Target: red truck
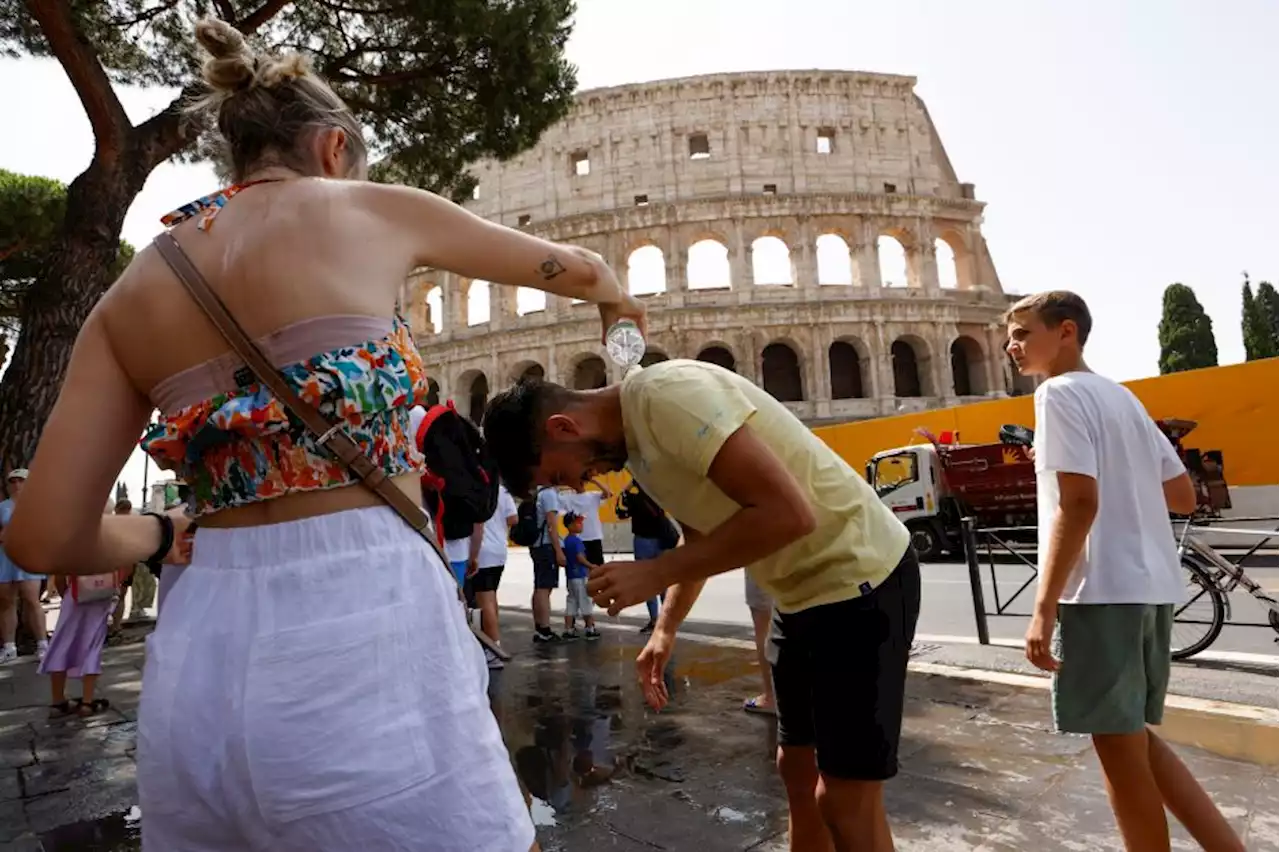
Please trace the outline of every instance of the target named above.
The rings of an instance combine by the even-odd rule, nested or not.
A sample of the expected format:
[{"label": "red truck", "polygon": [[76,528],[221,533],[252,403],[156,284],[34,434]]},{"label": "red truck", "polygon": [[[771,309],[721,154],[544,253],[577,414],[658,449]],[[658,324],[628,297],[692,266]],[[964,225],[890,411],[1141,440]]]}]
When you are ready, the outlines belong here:
[{"label": "red truck", "polygon": [[[1002,429],[1002,442],[970,445],[961,444],[957,434],[945,433],[937,437],[924,430],[917,430],[928,441],[878,453],[866,464],[867,480],[900,520],[911,530],[913,545],[922,559],[935,559],[948,552],[958,554],[962,551],[961,518],[973,517],[980,528],[1033,528],[1036,524],[1036,480],[1029,451],[1032,432],[1024,427],[1007,426]],[[1198,425],[1193,420],[1163,419],[1156,423],[1176,447],[1196,486],[1200,512],[1215,515],[1231,506],[1221,452],[1185,448],[1181,440]],[[1034,539],[1033,530],[1009,537]]]}]

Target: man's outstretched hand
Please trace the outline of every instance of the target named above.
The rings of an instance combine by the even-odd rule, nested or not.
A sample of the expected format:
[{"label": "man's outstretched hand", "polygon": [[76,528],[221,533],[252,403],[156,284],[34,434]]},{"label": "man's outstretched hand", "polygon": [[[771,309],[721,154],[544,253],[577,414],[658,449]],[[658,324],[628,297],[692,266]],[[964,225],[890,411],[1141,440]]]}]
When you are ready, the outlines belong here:
[{"label": "man's outstretched hand", "polygon": [[652,559],[640,562],[622,561],[612,561],[591,570],[586,589],[596,605],[606,609],[610,616],[616,616],[622,610],[650,599],[665,590],[666,586]]},{"label": "man's outstretched hand", "polygon": [[636,664],[638,681],[647,704],[656,711],[662,710],[668,702],[669,698],[664,675],[667,664],[670,660],[675,637],[655,630],[637,659]]}]

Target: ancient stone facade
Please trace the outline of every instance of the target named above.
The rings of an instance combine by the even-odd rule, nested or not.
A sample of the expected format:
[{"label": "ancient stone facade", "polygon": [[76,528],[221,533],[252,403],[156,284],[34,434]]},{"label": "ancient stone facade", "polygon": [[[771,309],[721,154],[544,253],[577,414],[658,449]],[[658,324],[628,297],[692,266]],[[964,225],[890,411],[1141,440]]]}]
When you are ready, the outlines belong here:
[{"label": "ancient stone facade", "polygon": [[[865,418],[1003,395],[1014,389],[997,320],[1008,304],[981,232],[983,203],[956,176],[912,78],[854,72],[764,72],[705,76],[583,92],[570,116],[547,132],[536,147],[509,162],[478,164],[479,185],[469,209],[484,217],[556,241],[576,243],[600,253],[646,301],[650,312],[649,359],[700,358],[723,364],[761,384],[807,421]],[[440,396],[477,415],[489,393],[530,372],[573,387],[596,387],[620,377],[601,351],[598,315],[593,307],[425,269],[407,281],[403,300]],[[895,281],[882,278],[881,253],[889,245],[905,262]],[[946,256],[951,288],[941,285],[940,255]]]}]

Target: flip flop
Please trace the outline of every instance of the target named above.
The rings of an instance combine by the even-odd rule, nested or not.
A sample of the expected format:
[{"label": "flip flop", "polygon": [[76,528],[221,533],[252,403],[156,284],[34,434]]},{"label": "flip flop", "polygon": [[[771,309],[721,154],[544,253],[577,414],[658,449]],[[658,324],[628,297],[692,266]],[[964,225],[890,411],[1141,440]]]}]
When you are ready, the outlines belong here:
[{"label": "flip flop", "polygon": [[776,716],[775,708],[763,706],[759,703],[759,697],[754,697],[744,701],[743,710],[748,713],[753,714],[769,716]]}]

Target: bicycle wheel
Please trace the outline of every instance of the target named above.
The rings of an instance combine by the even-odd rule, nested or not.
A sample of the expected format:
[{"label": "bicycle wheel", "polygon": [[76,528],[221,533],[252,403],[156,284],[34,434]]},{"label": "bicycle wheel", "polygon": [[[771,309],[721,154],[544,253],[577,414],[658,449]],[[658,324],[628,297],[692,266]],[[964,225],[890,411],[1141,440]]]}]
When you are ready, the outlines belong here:
[{"label": "bicycle wheel", "polygon": [[1175,609],[1171,643],[1171,657],[1176,660],[1187,659],[1203,651],[1213,643],[1221,632],[1225,623],[1225,596],[1213,581],[1209,573],[1190,556],[1184,555],[1180,561],[1188,576],[1188,601]]}]

